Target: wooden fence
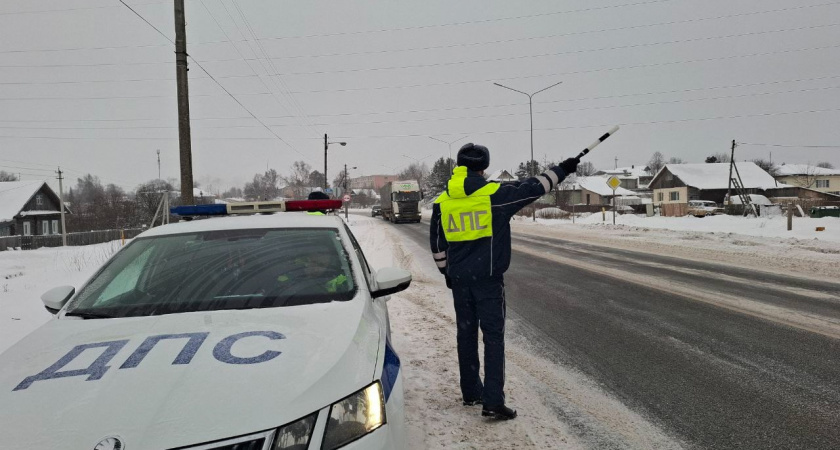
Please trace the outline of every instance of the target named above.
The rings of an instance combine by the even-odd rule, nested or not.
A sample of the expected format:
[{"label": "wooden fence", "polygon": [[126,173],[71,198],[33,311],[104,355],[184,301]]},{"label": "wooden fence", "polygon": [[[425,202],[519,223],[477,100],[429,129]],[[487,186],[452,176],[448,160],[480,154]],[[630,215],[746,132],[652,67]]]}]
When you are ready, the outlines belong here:
[{"label": "wooden fence", "polygon": [[[100,230],[87,232],[67,233],[67,246],[78,246],[95,244],[118,240],[122,238],[129,239],[135,237],[145,230],[145,228],[134,228],[121,230],[117,229],[109,230]],[[0,237],[0,251],[15,249],[30,250],[45,247],[58,247],[62,246],[62,235],[33,235],[31,236],[12,236]]]}]

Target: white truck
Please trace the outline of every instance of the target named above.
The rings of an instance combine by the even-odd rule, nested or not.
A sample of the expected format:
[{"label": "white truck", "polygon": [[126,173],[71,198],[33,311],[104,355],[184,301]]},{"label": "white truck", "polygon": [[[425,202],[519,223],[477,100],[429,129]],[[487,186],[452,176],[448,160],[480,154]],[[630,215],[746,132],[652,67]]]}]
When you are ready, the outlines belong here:
[{"label": "white truck", "polygon": [[381,204],[381,211],[383,219],[388,220],[393,223],[404,222],[420,222],[421,218],[419,203],[423,197],[418,180],[401,180],[386,183],[380,190]]}]

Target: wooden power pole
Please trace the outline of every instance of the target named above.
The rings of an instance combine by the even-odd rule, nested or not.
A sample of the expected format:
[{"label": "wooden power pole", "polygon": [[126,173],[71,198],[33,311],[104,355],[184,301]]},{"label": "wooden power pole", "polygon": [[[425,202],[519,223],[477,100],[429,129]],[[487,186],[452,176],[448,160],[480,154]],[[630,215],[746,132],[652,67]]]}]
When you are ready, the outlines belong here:
[{"label": "wooden power pole", "polygon": [[174,7],[175,27],[176,35],[175,43],[176,49],[176,74],[178,105],[178,114],[181,181],[181,203],[187,205],[194,204],[191,146],[188,81],[188,67],[185,23],[184,0],[174,0]]}]

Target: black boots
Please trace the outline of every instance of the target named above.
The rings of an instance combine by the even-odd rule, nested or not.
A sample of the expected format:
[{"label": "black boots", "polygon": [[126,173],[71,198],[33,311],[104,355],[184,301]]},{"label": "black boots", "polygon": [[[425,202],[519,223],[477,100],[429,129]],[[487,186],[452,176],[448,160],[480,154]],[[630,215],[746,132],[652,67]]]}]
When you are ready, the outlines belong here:
[{"label": "black boots", "polygon": [[482,412],[482,416],[490,417],[491,419],[500,420],[509,420],[513,419],[518,416],[516,411],[503,405],[494,407],[484,405]]}]

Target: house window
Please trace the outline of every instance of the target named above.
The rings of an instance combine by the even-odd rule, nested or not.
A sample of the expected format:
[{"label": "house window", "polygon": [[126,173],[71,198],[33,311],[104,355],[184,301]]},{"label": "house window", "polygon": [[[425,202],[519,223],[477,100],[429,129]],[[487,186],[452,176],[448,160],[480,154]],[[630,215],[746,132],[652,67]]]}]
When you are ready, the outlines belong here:
[{"label": "house window", "polygon": [[53,234],[59,234],[58,220],[52,220],[52,230]]},{"label": "house window", "polygon": [[670,197],[670,201],[679,201],[679,192],[677,191],[673,191],[669,193]]},{"label": "house window", "polygon": [[35,198],[36,202],[36,206],[40,207],[43,206],[43,197],[41,194],[37,194]]},{"label": "house window", "polygon": [[830,186],[830,180],[816,180],[816,188],[829,188]]},{"label": "house window", "polygon": [[27,221],[23,222],[23,235],[26,236],[31,236],[32,232],[32,228],[31,222]]},{"label": "house window", "polygon": [[664,201],[664,194],[663,192],[659,192],[658,195],[658,201],[660,202]]}]

